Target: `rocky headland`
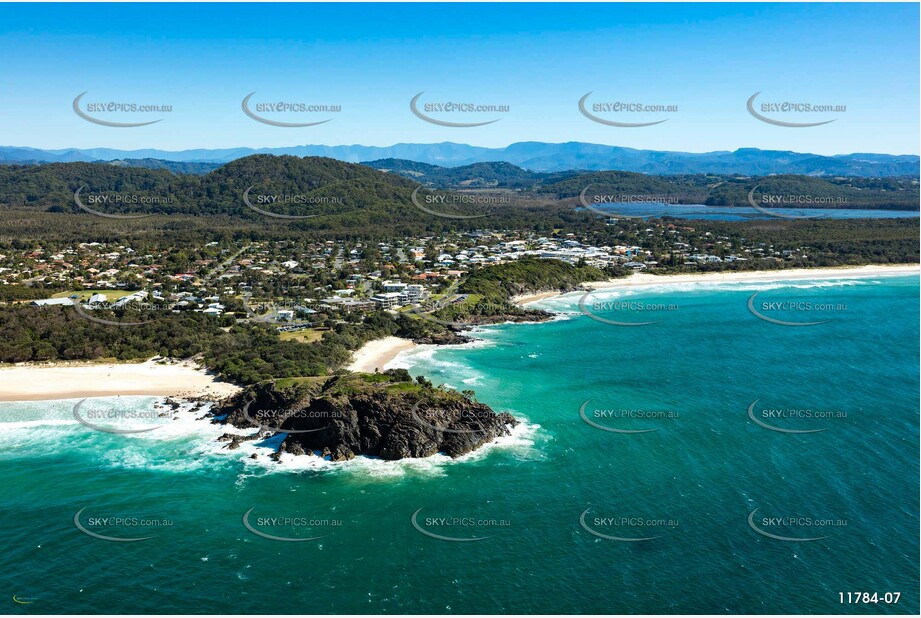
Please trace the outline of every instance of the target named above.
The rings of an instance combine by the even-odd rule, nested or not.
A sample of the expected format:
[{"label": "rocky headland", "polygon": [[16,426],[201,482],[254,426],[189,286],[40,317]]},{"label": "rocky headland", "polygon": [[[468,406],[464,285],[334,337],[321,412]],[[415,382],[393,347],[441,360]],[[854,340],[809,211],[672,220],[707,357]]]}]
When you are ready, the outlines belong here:
[{"label": "rocky headland", "polygon": [[286,434],[271,457],[277,460],[285,453],[328,458],[333,461],[344,461],[359,456],[370,456],[388,460],[425,457],[441,453],[455,458],[507,434],[518,422],[511,414],[494,412],[489,406],[472,400],[468,395],[434,387],[424,379],[413,381],[407,371],[398,369],[379,374],[353,374],[315,378],[289,379],[257,384],[222,402],[210,413],[215,421],[234,428],[217,439],[228,442],[228,449],[238,448],[242,442],[265,439],[277,434]]}]

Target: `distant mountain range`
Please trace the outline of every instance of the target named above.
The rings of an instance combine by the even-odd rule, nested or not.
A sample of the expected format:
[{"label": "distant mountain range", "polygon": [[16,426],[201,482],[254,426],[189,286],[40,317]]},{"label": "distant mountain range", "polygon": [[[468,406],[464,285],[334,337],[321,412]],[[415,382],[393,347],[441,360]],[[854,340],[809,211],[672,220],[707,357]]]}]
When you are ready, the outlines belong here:
[{"label": "distant mountain range", "polygon": [[29,163],[119,161],[126,165],[148,167],[170,167],[154,160],[192,164],[187,171],[203,173],[220,164],[254,154],[265,154],[327,157],[352,163],[396,159],[446,167],[453,167],[486,162],[505,162],[536,172],[619,170],[651,174],[697,174],[701,173],[750,175],[795,174],[818,176],[919,176],[918,155],[856,154],[826,156],[788,151],[761,150],[755,148],[697,153],[644,150],[579,142],[556,144],[537,142],[518,142],[503,148],[485,148],[449,142],[434,144],[397,144],[389,147],[308,145],[278,148],[197,149],[178,151],[147,149],[129,151],[103,148],[48,150],[20,147],[0,147],[0,163]]},{"label": "distant mountain range", "polygon": [[[911,177],[879,178],[820,178],[801,175],[775,175],[764,177],[729,175],[656,175],[617,171],[546,173],[528,171],[507,163],[480,163],[450,168],[394,159],[378,161],[371,165],[346,163],[331,158],[255,155],[234,160],[208,172],[176,172],[162,166],[80,162],[17,166],[0,165],[0,207],[31,208],[54,213],[78,212],[83,207],[74,194],[83,190],[87,195],[118,193],[158,199],[105,204],[108,214],[172,214],[265,217],[264,209],[276,215],[322,217],[310,223],[324,224],[330,221],[358,228],[376,225],[416,226],[424,210],[413,196],[419,190],[423,200],[434,191],[443,195],[456,189],[495,189],[511,201],[490,209],[496,223],[510,227],[569,211],[593,196],[654,196],[669,203],[748,207],[750,191],[760,187],[760,194],[783,196],[793,195],[822,197],[839,208],[874,208],[918,211],[919,205],[918,179]],[[464,215],[481,212],[460,203],[447,212]],[[279,196],[300,195],[297,201],[281,200]],[[245,201],[251,189],[254,202]],[[272,201],[260,201],[260,196],[271,197]],[[204,165],[187,162],[178,165]],[[479,219],[467,223],[478,225]]]}]

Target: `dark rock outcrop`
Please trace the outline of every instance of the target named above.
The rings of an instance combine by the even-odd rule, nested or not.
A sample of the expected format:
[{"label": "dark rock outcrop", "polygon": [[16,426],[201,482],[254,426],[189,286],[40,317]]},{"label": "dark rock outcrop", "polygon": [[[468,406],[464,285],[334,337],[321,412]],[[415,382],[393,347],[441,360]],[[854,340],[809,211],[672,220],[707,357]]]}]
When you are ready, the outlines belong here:
[{"label": "dark rock outcrop", "polygon": [[447,329],[441,332],[433,333],[413,338],[414,343],[422,345],[428,344],[437,345],[459,345],[469,343],[474,340],[472,338],[450,329]]},{"label": "dark rock outcrop", "polygon": [[273,457],[277,461],[282,453],[301,455],[317,453],[334,461],[344,461],[360,455],[373,456],[388,460],[425,457],[440,453],[456,457],[472,451],[498,437],[508,434],[518,421],[508,413],[496,413],[484,404],[473,401],[457,393],[407,382],[396,382],[404,388],[390,390],[386,376],[377,375],[371,380],[358,374],[331,378],[308,385],[302,384],[279,390],[273,383],[259,384],[226,401],[213,412],[214,416],[226,416],[221,422],[240,428],[262,428],[253,435],[244,437],[227,432],[219,440],[230,441],[228,448],[238,448],[241,441],[282,432],[287,434]]}]

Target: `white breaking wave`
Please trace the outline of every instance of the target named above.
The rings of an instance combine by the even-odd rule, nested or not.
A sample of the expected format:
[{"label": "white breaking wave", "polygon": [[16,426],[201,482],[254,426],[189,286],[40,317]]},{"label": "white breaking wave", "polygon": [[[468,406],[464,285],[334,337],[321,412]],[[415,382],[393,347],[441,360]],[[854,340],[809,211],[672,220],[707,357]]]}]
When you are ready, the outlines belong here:
[{"label": "white breaking wave", "polygon": [[[372,457],[361,456],[345,462],[332,462],[317,456],[299,456],[283,453],[279,462],[269,459],[270,449],[260,449],[251,442],[244,444],[240,449],[224,453],[236,454],[245,453],[243,460],[247,470],[245,478],[257,478],[263,474],[282,473],[323,472],[356,474],[368,477],[385,479],[409,476],[444,476],[448,466],[478,461],[497,451],[507,451],[519,458],[529,455],[534,448],[540,425],[531,424],[523,420],[511,430],[511,435],[500,437],[472,452],[454,459],[444,454],[438,454],[424,458],[409,458],[393,461]],[[254,452],[260,456],[255,460],[248,457]]]},{"label": "white breaking wave", "polygon": [[[539,425],[522,422],[511,430],[511,435],[498,438],[474,452],[455,459],[440,454],[426,458],[387,461],[370,457],[359,457],[346,462],[331,462],[317,456],[298,456],[283,454],[279,463],[269,458],[285,436],[280,434],[268,439],[242,442],[237,450],[227,450],[228,442],[218,442],[217,437],[226,432],[247,435],[255,431],[210,422],[210,417],[202,418],[209,406],[193,411],[194,403],[184,403],[176,410],[164,409],[169,413],[156,430],[135,434],[110,434],[87,427],[73,418],[72,409],[79,399],[46,402],[5,403],[0,406],[1,418],[13,418],[0,424],[0,457],[51,456],[70,450],[76,451],[109,468],[153,470],[172,473],[186,473],[208,471],[235,463],[243,467],[236,483],[274,473],[301,473],[309,471],[358,474],[372,478],[386,479],[410,475],[443,476],[447,466],[478,460],[494,450],[507,450],[519,456],[533,448]],[[129,400],[136,410],[165,410],[155,407],[156,398],[135,397]],[[95,402],[102,409],[113,398],[101,398]],[[119,403],[124,409],[129,398],[121,397]]]},{"label": "white breaking wave", "polygon": [[[633,301],[644,300],[665,295],[678,295],[690,292],[727,291],[750,292],[764,292],[783,289],[807,290],[812,289],[841,288],[877,284],[881,282],[865,278],[838,278],[828,279],[785,281],[759,281],[755,282],[733,281],[720,282],[708,281],[653,284],[630,288],[604,288],[591,292],[586,299],[587,304],[609,300],[626,299]],[[567,293],[559,296],[535,302],[533,307],[555,313],[567,319],[580,314],[579,302],[586,293],[580,291]]]},{"label": "white breaking wave", "polygon": [[[428,370],[457,370],[465,368],[462,363],[436,358],[437,353],[448,348],[460,348],[473,349],[474,345],[481,343],[477,341],[459,346],[448,346],[426,345],[401,353],[386,367],[391,368],[403,368],[409,370],[421,365]],[[477,345],[476,348],[489,347],[485,345]],[[496,345],[493,341],[488,345]]]}]

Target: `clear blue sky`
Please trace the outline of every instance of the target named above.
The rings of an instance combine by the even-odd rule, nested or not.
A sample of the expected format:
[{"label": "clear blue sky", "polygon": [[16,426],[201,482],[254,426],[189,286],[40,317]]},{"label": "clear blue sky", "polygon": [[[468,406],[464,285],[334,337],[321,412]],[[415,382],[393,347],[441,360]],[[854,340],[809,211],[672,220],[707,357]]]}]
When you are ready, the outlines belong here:
[{"label": "clear blue sky", "polygon": [[[515,141],[580,141],[664,150],[705,151],[752,147],[832,154],[863,152],[919,154],[919,4],[684,4],[333,4],[64,4],[0,5],[0,144],[45,148],[92,147],[175,149],[340,144],[388,145],[400,142],[458,142],[501,147]],[[75,96],[86,90],[88,100],[172,104],[163,122],[143,128],[119,129],[99,126],[77,118],[70,107]],[[500,122],[479,128],[446,128],[425,123],[409,113],[409,100],[423,90],[427,99],[510,105]],[[320,126],[294,129],[265,126],[246,117],[239,108],[242,97],[256,90],[254,102],[279,100],[342,105],[332,122]],[[746,99],[758,90],[765,101],[791,101],[847,105],[847,113],[818,116],[840,118],[833,124],[806,129],[781,128],[756,121],[745,110]],[[613,128],[591,122],[578,112],[577,101],[592,90],[593,100],[679,105],[666,123],[648,128]],[[306,115],[284,116],[296,122]]]}]

